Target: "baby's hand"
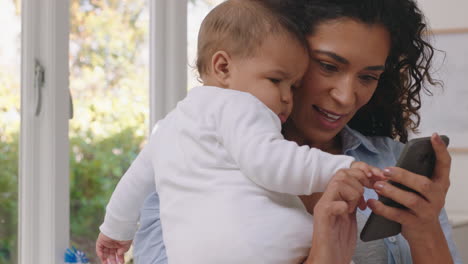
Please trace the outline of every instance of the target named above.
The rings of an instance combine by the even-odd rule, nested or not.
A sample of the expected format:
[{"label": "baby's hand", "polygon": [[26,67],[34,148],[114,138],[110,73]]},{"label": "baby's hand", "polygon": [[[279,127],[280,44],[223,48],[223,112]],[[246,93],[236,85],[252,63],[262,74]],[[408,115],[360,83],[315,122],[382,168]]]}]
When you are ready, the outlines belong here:
[{"label": "baby's hand", "polygon": [[132,243],[132,240],[124,241],[120,241],[114,240],[101,233],[100,233],[96,242],[96,252],[102,264],[119,264],[124,263],[124,255],[129,249]]},{"label": "baby's hand", "polygon": [[387,179],[384,175],[382,170],[376,167],[371,166],[364,162],[358,161],[356,161],[352,163],[350,168],[357,169],[359,169],[363,171],[367,177],[374,181],[385,180]]}]

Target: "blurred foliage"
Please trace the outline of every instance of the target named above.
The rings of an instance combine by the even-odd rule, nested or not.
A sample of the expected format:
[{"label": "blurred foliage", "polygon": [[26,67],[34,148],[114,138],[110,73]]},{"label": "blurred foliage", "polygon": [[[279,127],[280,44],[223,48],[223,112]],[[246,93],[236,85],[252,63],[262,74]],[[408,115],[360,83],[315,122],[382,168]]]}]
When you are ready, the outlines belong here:
[{"label": "blurred foliage", "polygon": [[2,40],[0,43],[0,150],[0,264],[7,264],[16,263],[17,255],[17,233],[18,227],[17,223],[18,215],[18,134],[20,122],[20,80],[19,76],[20,68],[19,52],[18,47],[20,30],[19,25],[20,21],[16,7],[14,2],[1,3],[0,15],[2,22],[12,22],[5,30],[2,30]]},{"label": "blurred foliage", "polygon": [[74,103],[74,118],[70,123],[70,192],[70,211],[71,243],[88,255],[92,263],[98,263],[95,255],[94,244],[105,213],[105,207],[118,181],[140,150],[148,130],[149,95],[148,66],[149,55],[148,47],[149,15],[146,0],[121,1],[117,0],[72,0],[70,4],[70,86]]},{"label": "blurred foliage", "polygon": [[[143,140],[143,136],[136,136],[135,131],[139,128],[128,127],[118,133],[113,134],[103,139],[87,142],[83,137],[72,137],[70,143],[71,147],[70,160],[71,176],[70,181],[70,185],[71,235],[71,243],[88,254],[93,263],[98,263],[94,253],[94,246],[95,240],[99,231],[98,228],[104,217],[105,207],[116,184],[138,153]],[[92,135],[91,130],[88,134]]]},{"label": "blurred foliage", "polygon": [[[0,264],[10,263],[16,259],[17,239],[18,195],[18,172],[17,168],[18,152],[18,133],[10,133],[7,139],[2,131],[0,143]],[[0,114],[2,114],[4,110],[0,110]],[[0,91],[2,90],[2,86],[0,84]]]}]

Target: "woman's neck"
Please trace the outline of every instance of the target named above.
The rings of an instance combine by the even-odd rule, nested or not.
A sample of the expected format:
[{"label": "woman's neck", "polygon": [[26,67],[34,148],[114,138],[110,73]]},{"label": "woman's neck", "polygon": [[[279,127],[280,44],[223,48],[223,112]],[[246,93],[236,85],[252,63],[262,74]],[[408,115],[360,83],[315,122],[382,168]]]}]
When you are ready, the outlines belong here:
[{"label": "woman's neck", "polygon": [[317,142],[306,138],[306,136],[295,127],[291,122],[287,122],[283,129],[283,134],[285,138],[296,143],[301,146],[306,145],[312,148],[316,148],[331,154],[342,154],[343,150],[342,149],[342,142],[341,138],[338,134],[331,140],[323,142]]}]

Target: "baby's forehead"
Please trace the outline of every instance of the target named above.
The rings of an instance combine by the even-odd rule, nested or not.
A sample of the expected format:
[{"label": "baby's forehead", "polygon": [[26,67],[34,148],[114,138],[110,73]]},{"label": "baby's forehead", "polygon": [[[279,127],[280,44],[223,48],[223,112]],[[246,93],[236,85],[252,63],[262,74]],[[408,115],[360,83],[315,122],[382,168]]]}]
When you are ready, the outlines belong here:
[{"label": "baby's forehead", "polygon": [[287,41],[275,41],[275,38],[270,38],[265,40],[263,45],[258,48],[248,56],[241,57],[233,60],[240,63],[244,60],[248,60],[250,64],[259,69],[256,69],[279,77],[290,79],[296,79],[301,78],[308,66],[310,57],[307,50],[298,44],[295,44]]},{"label": "baby's forehead", "polygon": [[230,55],[251,56],[264,44],[266,38],[273,36],[281,36],[290,40],[290,42],[296,42],[307,48],[307,42],[296,24],[279,10],[275,9],[272,5],[270,1],[258,0],[228,0],[217,6],[210,12],[204,20],[200,29],[198,44],[198,53],[197,66],[201,74],[208,65],[216,51],[221,50],[227,51]]}]

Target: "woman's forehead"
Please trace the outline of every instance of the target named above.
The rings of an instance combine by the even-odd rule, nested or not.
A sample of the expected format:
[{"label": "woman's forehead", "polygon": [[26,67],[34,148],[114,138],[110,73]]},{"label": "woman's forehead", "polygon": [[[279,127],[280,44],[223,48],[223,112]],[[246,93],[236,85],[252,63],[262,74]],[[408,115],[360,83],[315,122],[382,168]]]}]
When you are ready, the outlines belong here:
[{"label": "woman's forehead", "polygon": [[390,50],[390,34],[386,28],[379,24],[366,24],[350,19],[338,19],[319,24],[315,29],[313,34],[308,37],[309,47],[312,55],[319,53],[323,54],[336,55],[335,58],[339,63],[341,58],[352,64],[357,60],[363,63],[375,65],[382,64],[385,62]]}]

